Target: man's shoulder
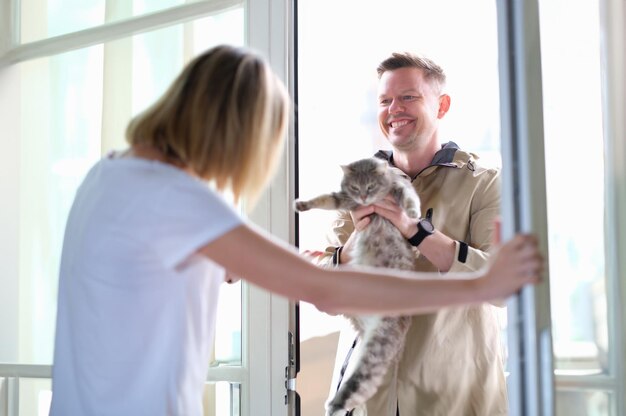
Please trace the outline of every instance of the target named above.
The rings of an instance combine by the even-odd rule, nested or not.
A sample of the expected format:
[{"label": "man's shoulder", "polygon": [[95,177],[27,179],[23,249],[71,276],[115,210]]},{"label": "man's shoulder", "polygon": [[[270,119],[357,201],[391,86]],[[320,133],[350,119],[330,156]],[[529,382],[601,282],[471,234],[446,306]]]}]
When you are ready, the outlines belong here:
[{"label": "man's shoulder", "polygon": [[497,166],[483,163],[477,154],[465,150],[457,149],[452,160],[448,166],[453,166],[453,168],[438,167],[427,180],[439,182],[439,186],[445,187],[458,192],[458,196],[465,195],[474,195],[494,192],[499,193],[501,178],[501,169]]},{"label": "man's shoulder", "polygon": [[483,158],[476,153],[460,149],[457,149],[454,154],[453,162],[457,167],[462,168],[470,172],[474,172],[476,174],[484,174],[488,176],[500,176],[501,169],[497,161],[492,159],[496,159],[495,157],[489,158]]}]

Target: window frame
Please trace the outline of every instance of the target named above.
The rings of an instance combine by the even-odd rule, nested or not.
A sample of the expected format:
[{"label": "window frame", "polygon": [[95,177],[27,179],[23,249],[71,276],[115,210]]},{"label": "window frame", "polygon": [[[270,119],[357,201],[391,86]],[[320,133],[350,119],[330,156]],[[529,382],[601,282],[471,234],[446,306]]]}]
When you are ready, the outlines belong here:
[{"label": "window frame", "polygon": [[615,405],[616,409],[612,409],[616,415],[623,414],[626,409],[626,399],[622,393],[626,385],[626,351],[621,347],[626,337],[626,281],[626,259],[623,255],[626,251],[626,174],[624,167],[626,163],[626,120],[622,117],[626,110],[626,80],[624,75],[626,70],[626,31],[624,27],[626,23],[626,4],[619,0],[599,0],[600,15],[602,78],[602,91],[605,167],[605,245],[606,249],[605,256],[607,279],[609,335],[610,361],[611,370],[609,384],[615,397]]},{"label": "window frame", "polygon": [[[13,65],[26,61],[107,42],[205,17],[212,14],[240,7],[244,7],[244,43],[265,55],[276,72],[286,85],[290,86],[291,64],[289,60],[291,8],[290,0],[211,0],[199,1],[66,34],[23,44],[19,40],[19,0],[0,3],[0,90],[3,94],[0,98],[0,118],[6,137],[18,138],[7,142],[0,157],[0,177],[0,187],[8,198],[19,198],[19,178],[15,179],[15,172],[19,172],[19,125],[19,115],[15,118],[15,100],[19,100],[19,72]],[[242,282],[242,366],[222,366],[209,369],[207,382],[223,381],[241,384],[241,415],[262,414],[287,415],[285,380],[285,368],[288,364],[288,335],[292,309],[288,300]],[[279,238],[293,243],[293,218],[288,201],[293,195],[291,181],[293,168],[291,163],[293,151],[291,144],[284,153],[278,173],[250,215],[250,219]],[[15,208],[0,216],[0,224],[7,233],[0,242],[5,260],[0,267],[0,316],[15,317],[20,309],[17,301],[19,268],[17,260],[19,251],[19,231],[18,227],[19,207],[15,203]],[[0,364],[0,415],[17,415],[19,410],[19,378],[51,379],[52,365]],[[14,319],[0,318],[0,323],[7,336],[18,338],[18,329]],[[9,351],[8,356],[18,356],[17,351]],[[103,143],[110,139],[103,133]]]}]

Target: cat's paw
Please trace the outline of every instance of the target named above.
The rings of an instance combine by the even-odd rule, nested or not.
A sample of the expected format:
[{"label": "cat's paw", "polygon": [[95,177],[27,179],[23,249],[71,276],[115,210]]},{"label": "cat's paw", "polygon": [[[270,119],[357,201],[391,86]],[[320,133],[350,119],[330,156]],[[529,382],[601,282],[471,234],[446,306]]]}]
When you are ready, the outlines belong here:
[{"label": "cat's paw", "polygon": [[295,200],[293,206],[294,210],[298,212],[301,212],[309,210],[310,208],[309,204],[305,201],[299,200]]},{"label": "cat's paw", "polygon": [[344,416],[348,413],[347,412],[345,409],[341,408],[331,407],[326,410],[326,416]]},{"label": "cat's paw", "polygon": [[351,414],[351,416],[367,416],[367,412],[364,405],[360,406],[356,406],[358,407],[354,408]]}]

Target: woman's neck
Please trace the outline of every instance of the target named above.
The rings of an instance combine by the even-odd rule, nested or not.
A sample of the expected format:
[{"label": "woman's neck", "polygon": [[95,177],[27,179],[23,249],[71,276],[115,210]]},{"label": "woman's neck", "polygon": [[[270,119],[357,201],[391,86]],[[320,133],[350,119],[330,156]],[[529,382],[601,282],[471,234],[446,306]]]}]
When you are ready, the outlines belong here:
[{"label": "woman's neck", "polygon": [[125,158],[138,158],[148,160],[156,161],[167,164],[180,169],[194,176],[198,176],[189,167],[179,160],[166,155],[158,149],[151,145],[142,143],[138,143],[133,145],[121,154],[120,157]]}]

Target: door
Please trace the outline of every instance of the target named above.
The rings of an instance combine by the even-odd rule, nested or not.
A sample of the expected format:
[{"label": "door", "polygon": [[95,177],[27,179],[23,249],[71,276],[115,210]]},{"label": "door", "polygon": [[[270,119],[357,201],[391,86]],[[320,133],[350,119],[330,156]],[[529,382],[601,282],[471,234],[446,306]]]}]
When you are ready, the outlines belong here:
[{"label": "door", "polygon": [[[496,2],[441,1],[437,2],[396,0],[381,2],[298,2],[298,165],[299,169],[298,184],[300,196],[305,197],[337,189],[341,175],[340,164],[372,155],[379,149],[388,149],[388,145],[379,130],[376,118],[376,66],[392,52],[407,50],[425,54],[440,64],[447,75],[447,91],[452,97],[451,109],[442,122],[442,141],[455,141],[461,148],[477,153],[483,165],[496,167],[501,165],[498,29]],[[330,392],[334,387],[332,368],[343,363],[346,351],[337,349],[337,345],[345,346],[354,336],[346,333],[349,327],[342,318],[325,316],[309,305],[301,305],[301,370],[298,380],[298,389],[302,398],[302,411],[304,416],[318,414]],[[324,249],[333,213],[321,212],[308,212],[299,216],[300,249],[312,251]],[[506,340],[506,309],[500,309],[500,314],[502,340]]]},{"label": "door", "polygon": [[523,230],[526,226],[539,234],[549,250],[549,268],[544,284],[525,290],[510,309],[511,325],[509,345],[519,351],[511,355],[514,369],[510,385],[511,414],[566,415],[618,415],[624,412],[621,392],[623,388],[623,360],[620,348],[623,330],[617,323],[623,312],[619,310],[619,288],[624,269],[619,267],[615,249],[621,243],[612,226],[624,220],[614,211],[623,189],[615,187],[614,153],[610,150],[623,141],[623,130],[617,131],[608,124],[618,97],[623,101],[623,79],[615,77],[615,65],[623,65],[623,58],[615,57],[616,37],[609,30],[615,24],[607,19],[609,9],[623,18],[617,2],[502,2],[498,3],[500,20],[502,101],[504,125],[511,127],[507,150],[508,167],[518,173],[504,176],[520,195],[518,203],[509,195],[517,213],[509,215]]},{"label": "door", "polygon": [[[374,103],[377,63],[394,50],[409,50],[424,53],[442,64],[448,75],[452,107],[444,123],[445,137],[482,156],[481,162],[503,167],[502,213],[505,237],[518,230],[537,233],[549,264],[543,283],[512,298],[502,316],[510,415],[623,415],[623,354],[618,347],[621,337],[620,276],[624,275],[624,264],[617,254],[624,244],[617,230],[623,230],[623,170],[623,125],[618,120],[623,111],[623,35],[620,24],[624,19],[623,3],[616,1],[594,2],[513,1],[475,2],[451,1],[434,2],[397,0],[382,2],[297,2],[298,153],[298,195],[305,197],[336,189],[340,178],[339,164],[370,155],[386,144],[376,125]],[[301,306],[301,370],[298,380],[303,416],[318,414],[332,387],[332,368],[345,357],[337,349],[344,320],[319,313],[311,304]],[[312,212],[299,216],[299,241],[302,252],[324,249],[332,213]],[[583,237],[578,231],[581,217],[590,227]]]}]

